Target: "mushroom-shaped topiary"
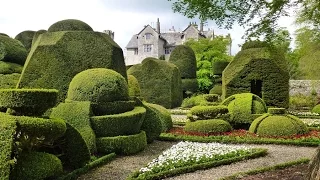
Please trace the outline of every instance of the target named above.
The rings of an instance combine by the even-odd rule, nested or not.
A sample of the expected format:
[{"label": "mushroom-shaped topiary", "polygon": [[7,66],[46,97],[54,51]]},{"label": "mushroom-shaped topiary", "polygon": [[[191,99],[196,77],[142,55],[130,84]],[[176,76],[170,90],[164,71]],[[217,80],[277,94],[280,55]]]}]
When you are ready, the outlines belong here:
[{"label": "mushroom-shaped topiary", "polygon": [[59,21],[53,24],[49,27],[48,32],[66,31],[93,31],[93,30],[89,25],[82,21],[74,19],[67,19],[65,20]]},{"label": "mushroom-shaped topiary", "polygon": [[240,94],[236,94],[229,97],[222,102],[223,105],[228,106],[229,112],[231,115],[229,121],[236,129],[237,127],[242,128],[249,127],[249,126],[256,116],[253,115],[256,114],[262,114],[267,112],[267,108],[266,105],[262,99],[256,95],[251,93],[244,93]]},{"label": "mushroom-shaped topiary", "polygon": [[[298,118],[292,115],[288,115],[284,113],[282,113],[286,110],[284,108],[280,108],[272,109],[274,108],[269,108],[268,113],[261,116],[255,119],[252,123],[249,129],[249,132],[259,134],[257,135],[270,136],[288,136],[300,134],[304,134],[308,132],[307,126]],[[271,113],[275,113],[276,114],[271,114]]]}]

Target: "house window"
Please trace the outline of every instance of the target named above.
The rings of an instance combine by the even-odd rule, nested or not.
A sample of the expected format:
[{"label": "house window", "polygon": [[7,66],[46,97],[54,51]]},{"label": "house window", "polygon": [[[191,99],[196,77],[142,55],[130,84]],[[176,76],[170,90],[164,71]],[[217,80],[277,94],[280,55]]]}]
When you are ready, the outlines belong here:
[{"label": "house window", "polygon": [[145,36],[146,39],[150,39],[151,37],[151,33],[146,33]]},{"label": "house window", "polygon": [[145,44],[144,47],[144,52],[151,52],[152,48],[152,45],[150,44]]},{"label": "house window", "polygon": [[170,54],[171,52],[171,48],[167,47],[165,47],[165,54]]},{"label": "house window", "polygon": [[134,51],[134,55],[138,55],[138,48],[135,48]]}]

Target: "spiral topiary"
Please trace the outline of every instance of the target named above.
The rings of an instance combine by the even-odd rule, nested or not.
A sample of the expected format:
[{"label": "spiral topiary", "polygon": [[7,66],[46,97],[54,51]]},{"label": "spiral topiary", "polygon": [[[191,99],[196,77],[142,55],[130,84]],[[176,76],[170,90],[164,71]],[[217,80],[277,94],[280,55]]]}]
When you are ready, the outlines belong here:
[{"label": "spiral topiary", "polygon": [[57,22],[53,24],[49,27],[48,32],[66,31],[93,31],[93,30],[89,25],[82,21],[74,19],[65,19],[67,20],[62,20]]}]

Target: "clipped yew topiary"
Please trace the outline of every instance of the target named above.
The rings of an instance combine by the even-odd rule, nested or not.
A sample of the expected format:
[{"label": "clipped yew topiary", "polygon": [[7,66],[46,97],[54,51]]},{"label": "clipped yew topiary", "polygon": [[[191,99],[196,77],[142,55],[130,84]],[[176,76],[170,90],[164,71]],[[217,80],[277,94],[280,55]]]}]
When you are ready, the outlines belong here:
[{"label": "clipped yew topiary", "polygon": [[47,30],[40,30],[36,31],[33,37],[32,42],[32,47],[34,45],[38,37],[42,34],[47,32]]},{"label": "clipped yew topiary", "polygon": [[212,63],[213,73],[215,75],[222,75],[223,70],[226,68],[229,63],[228,61],[217,61]]},{"label": "clipped yew topiary", "polygon": [[149,103],[142,103],[143,106],[146,110],[146,114],[143,122],[141,128],[141,130],[145,131],[148,143],[152,143],[154,140],[158,138],[162,131],[163,130],[161,117],[159,116],[158,111],[151,107]]},{"label": "clipped yew topiary", "polygon": [[128,82],[129,94],[130,98],[132,96],[140,97],[141,93],[140,86],[138,80],[132,75],[128,75]]},{"label": "clipped yew topiary", "polygon": [[56,178],[63,174],[63,169],[62,164],[58,157],[54,155],[46,153],[40,152],[25,152],[21,154],[20,154],[17,160],[17,164],[15,166],[11,175],[10,179],[15,180],[22,180],[20,179],[29,180],[41,180],[45,179]]},{"label": "clipped yew topiary", "polygon": [[167,108],[172,108],[180,106],[182,101],[181,76],[178,68],[174,64],[164,61],[159,60],[154,58],[146,58],[141,64],[135,65],[128,69],[127,73],[136,77],[139,83],[141,91],[141,97],[148,102],[161,105]]},{"label": "clipped yew topiary", "polygon": [[320,104],[316,105],[316,106],[312,108],[311,112],[320,114]]},{"label": "clipped yew topiary", "polygon": [[110,36],[104,33],[89,31],[61,31],[57,32],[48,32],[41,35],[32,47],[30,54],[29,54],[18,84],[18,88],[49,88],[59,89],[58,102],[65,101],[69,84],[74,76],[85,70],[93,68],[106,68],[114,70],[126,78],[127,76],[122,49],[110,38]]},{"label": "clipped yew topiary", "polygon": [[162,126],[162,131],[160,132],[165,132],[169,130],[173,127],[173,124],[170,111],[166,109],[166,108],[162,106],[157,104],[147,103],[146,103],[150,109],[151,108],[154,112],[158,113],[157,114],[160,118]]},{"label": "clipped yew topiary", "polygon": [[263,99],[268,106],[288,108],[289,104],[289,74],[287,70],[287,64],[283,53],[280,52],[273,48],[255,45],[250,45],[238,53],[222,73],[222,99],[226,98],[234,94],[244,93],[248,93],[250,92],[257,95]]},{"label": "clipped yew topiary", "polygon": [[227,121],[219,119],[210,119],[208,120],[200,120],[193,122],[187,122],[184,128],[184,131],[189,132],[193,132],[210,133],[218,133],[227,132],[232,130],[232,127]]},{"label": "clipped yew topiary", "polygon": [[222,94],[222,85],[220,84],[215,84],[213,88],[209,91],[209,94],[217,94],[221,96]]},{"label": "clipped yew topiary", "polygon": [[62,20],[57,22],[53,24],[49,27],[48,32],[66,31],[93,31],[93,30],[89,25],[82,21],[75,19],[65,19],[67,20]]},{"label": "clipped yew topiary", "polygon": [[0,33],[1,36],[5,36],[8,37],[10,36],[4,33]]},{"label": "clipped yew topiary", "polygon": [[206,119],[213,119],[217,118],[222,117],[227,114],[228,114],[228,107],[224,105],[219,105],[215,106],[195,106],[190,109],[191,114],[196,116],[203,120]]},{"label": "clipped yew topiary", "polygon": [[264,41],[255,40],[253,41],[248,41],[243,44],[241,48],[241,50],[256,48],[260,48],[269,47],[268,43]]},{"label": "clipped yew topiary", "polygon": [[15,39],[21,42],[29,53],[30,50],[32,45],[32,41],[35,34],[35,31],[27,30],[25,31],[20,32],[18,35],[16,35],[14,39]]},{"label": "clipped yew topiary", "polygon": [[[8,62],[0,61],[0,74],[6,74],[21,73],[23,68],[23,66],[19,65],[20,64],[12,63]],[[1,82],[2,84],[2,81]]]},{"label": "clipped yew topiary", "polygon": [[26,60],[28,54],[26,49],[20,41],[16,40],[6,36],[0,36],[0,61],[2,61],[14,63],[19,64],[23,66]]},{"label": "clipped yew topiary", "polygon": [[20,76],[20,74],[16,73],[12,73],[14,74],[0,74],[0,89],[4,89],[15,88],[19,80]]},{"label": "clipped yew topiary", "polygon": [[253,114],[262,114],[267,112],[267,108],[266,105],[262,99],[256,95],[255,95],[251,93],[244,93],[240,94],[236,94],[231,96],[224,100],[221,104],[222,104],[228,107],[229,112],[231,116],[228,121],[232,124],[232,126],[236,128],[240,127],[241,128],[249,126],[256,116]]}]

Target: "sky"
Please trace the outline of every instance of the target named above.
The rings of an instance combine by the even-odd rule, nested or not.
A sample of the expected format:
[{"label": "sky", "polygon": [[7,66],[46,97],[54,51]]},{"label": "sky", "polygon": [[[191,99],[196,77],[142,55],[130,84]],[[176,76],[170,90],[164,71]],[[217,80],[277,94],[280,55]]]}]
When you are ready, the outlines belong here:
[{"label": "sky", "polygon": [[[32,30],[36,31],[42,29],[46,30],[53,24],[58,21],[66,19],[77,19],[85,22],[91,26],[95,31],[112,30],[115,34],[115,40],[125,52],[125,47],[133,35],[139,33],[145,25],[155,26],[158,17],[160,19],[161,31],[167,31],[173,26],[178,31],[182,31],[188,26],[190,22],[201,22],[197,19],[189,19],[177,13],[173,13],[171,8],[172,2],[165,0],[1,0],[0,23],[0,32],[8,35],[13,38],[19,33],[26,30]],[[215,25],[213,21],[209,21],[204,30],[208,28],[214,29],[216,35],[224,35],[231,34],[232,42],[231,54],[234,55],[240,50],[239,45],[243,44],[244,40],[240,37],[244,36],[245,29],[236,25],[230,30],[220,29]],[[281,26],[287,27],[291,34],[296,29],[293,25],[293,18],[282,18],[280,21]]]}]

